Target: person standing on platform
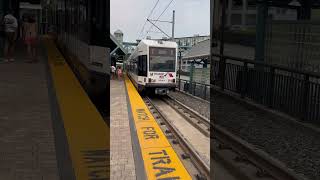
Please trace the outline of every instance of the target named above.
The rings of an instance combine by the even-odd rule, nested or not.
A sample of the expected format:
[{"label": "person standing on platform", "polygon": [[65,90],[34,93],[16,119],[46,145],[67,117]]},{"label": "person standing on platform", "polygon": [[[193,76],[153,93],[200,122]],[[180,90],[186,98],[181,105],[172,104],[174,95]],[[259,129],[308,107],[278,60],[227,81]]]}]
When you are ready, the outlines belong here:
[{"label": "person standing on platform", "polygon": [[119,66],[117,71],[118,79],[121,80],[122,75],[122,71],[121,66]]},{"label": "person standing on platform", "polygon": [[27,19],[29,20],[25,23],[24,24],[24,28],[23,26],[24,31],[23,35],[25,43],[27,46],[28,53],[31,60],[27,62],[33,63],[31,62],[36,62],[38,61],[36,55],[36,49],[38,38],[38,27],[34,16],[31,16]]},{"label": "person standing on platform", "polygon": [[115,66],[112,65],[111,67],[111,71],[112,75],[111,76],[113,80],[115,78],[116,70]]},{"label": "person standing on platform", "polygon": [[5,43],[4,52],[5,60],[3,61],[7,62],[11,61],[12,62],[14,61],[13,54],[14,56],[15,41],[17,37],[18,22],[16,18],[13,16],[13,12],[11,11],[6,15],[4,17],[3,22],[5,34]]},{"label": "person standing on platform", "polygon": [[24,43],[25,41],[25,28],[26,24],[28,21],[28,19],[26,15],[24,14],[22,17],[22,21],[20,25],[21,29],[20,27],[20,37]]}]

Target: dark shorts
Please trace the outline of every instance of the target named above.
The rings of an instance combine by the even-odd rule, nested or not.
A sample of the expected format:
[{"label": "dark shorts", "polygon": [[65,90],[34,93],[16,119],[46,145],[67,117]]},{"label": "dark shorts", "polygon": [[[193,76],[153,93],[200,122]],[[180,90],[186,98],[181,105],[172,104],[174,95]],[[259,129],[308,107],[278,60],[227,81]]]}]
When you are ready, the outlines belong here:
[{"label": "dark shorts", "polygon": [[10,43],[8,44],[13,45],[15,41],[15,33],[13,32],[6,32],[5,35],[6,35],[6,39],[7,43]]}]

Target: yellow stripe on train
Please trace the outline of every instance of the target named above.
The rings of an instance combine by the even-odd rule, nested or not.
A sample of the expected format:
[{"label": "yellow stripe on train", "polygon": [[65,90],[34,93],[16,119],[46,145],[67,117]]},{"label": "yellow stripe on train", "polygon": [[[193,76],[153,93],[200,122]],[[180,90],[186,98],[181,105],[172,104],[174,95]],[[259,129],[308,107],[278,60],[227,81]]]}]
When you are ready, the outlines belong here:
[{"label": "yellow stripe on train", "polygon": [[158,179],[181,179],[185,180],[192,179],[190,175],[180,160],[162,131],[142,99],[130,80],[126,76],[125,83],[127,88],[127,92],[130,100],[131,109],[138,137],[142,155],[147,176],[149,180]]},{"label": "yellow stripe on train", "polygon": [[57,49],[53,42],[47,39],[45,42],[48,52],[48,60],[57,99],[61,116],[63,121],[69,147],[70,154],[75,175],[77,180],[100,179],[108,179],[110,172],[109,162],[110,160],[109,152],[110,148],[109,137],[109,128],[83,89],[75,76],[63,57]]}]

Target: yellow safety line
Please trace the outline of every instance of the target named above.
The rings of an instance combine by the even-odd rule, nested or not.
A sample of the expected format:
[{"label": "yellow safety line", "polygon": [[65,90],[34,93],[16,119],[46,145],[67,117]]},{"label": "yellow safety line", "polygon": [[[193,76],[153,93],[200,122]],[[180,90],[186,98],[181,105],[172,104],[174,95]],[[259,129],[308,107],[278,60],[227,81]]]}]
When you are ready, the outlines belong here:
[{"label": "yellow safety line", "polygon": [[77,180],[100,179],[108,179],[110,172],[109,162],[110,160],[109,151],[110,149],[109,128],[85,92],[65,60],[51,40],[46,39],[45,41],[48,52],[48,60],[57,99],[67,138],[73,167],[75,174]]},{"label": "yellow safety line", "polygon": [[152,180],[155,179],[159,180],[162,179],[184,179],[182,180],[192,179],[190,175],[180,160],[178,156],[174,150],[147,107],[139,94],[127,76],[125,82],[127,89],[128,94],[130,101],[131,109],[138,137],[144,164],[145,169],[148,179]]}]

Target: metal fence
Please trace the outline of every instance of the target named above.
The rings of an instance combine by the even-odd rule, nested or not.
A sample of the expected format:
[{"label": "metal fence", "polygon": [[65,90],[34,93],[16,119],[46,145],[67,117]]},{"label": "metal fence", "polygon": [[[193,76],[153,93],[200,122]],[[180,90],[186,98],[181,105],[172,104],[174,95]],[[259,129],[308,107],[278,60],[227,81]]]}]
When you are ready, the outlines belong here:
[{"label": "metal fence", "polygon": [[[210,86],[209,84],[205,84],[196,82],[191,82],[187,80],[178,79],[177,84],[177,89],[181,91],[185,92],[194,96],[199,97],[205,100],[210,101]],[[180,82],[180,86],[179,84]]]},{"label": "metal fence", "polygon": [[220,60],[221,56],[215,54],[213,66],[214,71],[214,86],[219,86],[222,90],[226,89],[239,94],[243,98],[248,98],[256,102],[286,113],[298,119],[320,125],[320,75],[315,73],[297,70],[283,66],[275,65],[239,58],[225,56]]},{"label": "metal fence", "polygon": [[285,21],[273,20],[267,22],[266,35],[266,43],[265,56],[266,62],[273,64],[283,65],[289,67],[301,70],[320,72],[320,62],[319,64],[320,52],[319,50],[320,46],[320,22],[302,20],[296,21]]}]

